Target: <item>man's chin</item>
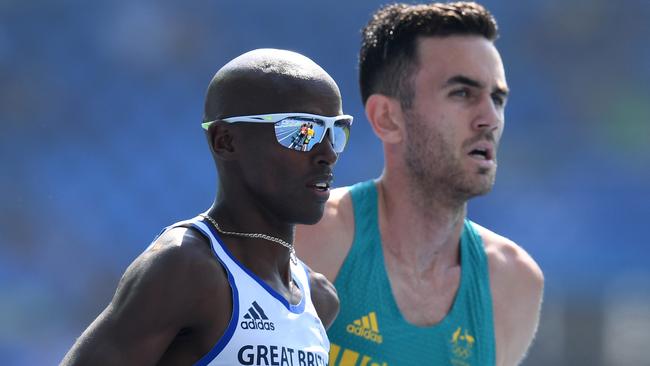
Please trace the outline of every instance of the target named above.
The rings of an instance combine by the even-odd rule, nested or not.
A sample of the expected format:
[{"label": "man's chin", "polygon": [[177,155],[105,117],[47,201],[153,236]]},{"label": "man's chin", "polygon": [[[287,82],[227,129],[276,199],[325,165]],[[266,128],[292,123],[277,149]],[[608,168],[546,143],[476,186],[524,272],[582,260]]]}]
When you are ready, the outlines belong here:
[{"label": "man's chin", "polygon": [[476,186],[475,189],[474,196],[482,196],[488,194],[492,189],[494,185],[494,179],[492,179],[488,182],[482,182],[482,184]]},{"label": "man's chin", "polygon": [[299,224],[306,225],[314,225],[318,223],[321,219],[323,215],[322,214],[317,216],[316,216],[306,219],[301,222],[299,222]]},{"label": "man's chin", "polygon": [[470,185],[466,185],[462,188],[457,190],[461,197],[464,197],[464,200],[468,200],[472,198],[485,195],[489,193],[492,189],[494,185],[494,178],[482,177],[487,179],[476,182]]},{"label": "man's chin", "polygon": [[493,168],[489,170],[484,172],[479,171],[478,182],[476,182],[477,190],[481,192],[480,195],[486,194],[490,192],[494,185],[496,176],[496,172]]},{"label": "man's chin", "polygon": [[297,219],[295,220],[296,224],[309,225],[313,225],[318,223],[321,219],[323,215],[324,211],[324,204],[320,208],[311,210],[309,212],[305,212],[301,213]]}]

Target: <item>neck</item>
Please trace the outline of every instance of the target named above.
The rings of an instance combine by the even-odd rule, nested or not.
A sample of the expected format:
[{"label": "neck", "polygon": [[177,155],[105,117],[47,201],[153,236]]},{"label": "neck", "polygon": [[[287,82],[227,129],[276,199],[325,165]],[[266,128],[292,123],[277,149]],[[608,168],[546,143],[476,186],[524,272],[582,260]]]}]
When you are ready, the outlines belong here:
[{"label": "neck", "polygon": [[[255,238],[237,235],[231,235],[220,233],[219,235],[236,258],[243,264],[261,277],[266,277],[260,273],[280,273],[287,283],[290,279],[289,264],[291,257],[291,251],[283,245],[273,241],[259,237]],[[290,224],[281,223],[276,219],[272,219],[259,210],[242,210],[242,205],[232,204],[228,201],[217,198],[214,204],[205,214],[211,217],[218,224],[222,231],[253,234],[261,234],[282,240],[288,244],[293,245],[294,230],[295,226]]]},{"label": "neck", "polygon": [[406,179],[406,172],[400,172],[391,175],[387,168],[377,181],[379,208],[379,218],[383,244],[386,254],[405,264],[410,265],[416,271],[421,272],[431,270],[439,266],[448,267],[459,264],[459,247],[460,237],[466,213],[466,202],[454,203],[444,191],[432,192],[425,192]]},{"label": "neck", "polygon": [[293,243],[294,235],[295,225],[280,220],[278,216],[257,203],[246,194],[229,194],[228,196],[235,196],[239,197],[236,202],[226,199],[226,195],[223,191],[219,191],[217,198],[208,212],[211,217],[218,221],[223,229],[229,231],[262,233],[281,239],[289,243]]}]

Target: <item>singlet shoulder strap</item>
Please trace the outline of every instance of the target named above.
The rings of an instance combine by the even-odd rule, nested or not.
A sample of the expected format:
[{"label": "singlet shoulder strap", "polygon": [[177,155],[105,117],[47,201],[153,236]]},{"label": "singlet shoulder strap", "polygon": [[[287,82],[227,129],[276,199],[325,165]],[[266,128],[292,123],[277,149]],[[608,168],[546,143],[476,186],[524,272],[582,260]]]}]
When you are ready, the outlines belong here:
[{"label": "singlet shoulder strap", "polygon": [[298,286],[303,290],[303,295],[305,299],[311,299],[311,290],[309,281],[308,268],[301,260],[298,260],[298,263],[296,264],[291,263],[291,267],[292,275],[294,281],[298,282]]},{"label": "singlet shoulder strap", "polygon": [[481,236],[476,229],[475,225],[470,219],[465,219],[464,224],[464,229],[462,233],[461,244],[463,245],[470,263],[470,267],[482,275],[486,274],[488,270],[487,263],[487,257]]},{"label": "singlet shoulder strap", "polygon": [[377,190],[373,179],[367,181],[358,183],[350,187],[349,190],[351,197],[353,208],[355,227],[354,234],[354,238],[351,250],[355,250],[354,246],[358,246],[362,243],[371,243],[379,240],[379,232],[377,226],[377,217],[378,213],[377,208]]},{"label": "singlet shoulder strap", "polygon": [[303,294],[301,301],[297,304],[292,304],[263,280],[237,260],[222,242],[215,228],[206,220],[200,217],[190,220],[191,225],[201,231],[211,242],[212,250],[222,264],[228,271],[233,273],[240,283],[245,283],[253,287],[260,286],[271,296],[276,298],[279,301],[290,311],[296,314],[302,313],[305,308],[305,299],[308,298],[309,286],[308,276],[303,265],[291,263],[291,270],[292,274]]},{"label": "singlet shoulder strap", "polygon": [[473,308],[472,313],[476,320],[476,324],[482,325],[474,330],[477,336],[481,337],[484,351],[484,360],[489,360],[490,364],[494,365],[495,353],[495,344],[494,331],[492,298],[490,284],[489,267],[488,260],[483,241],[473,222],[465,218],[464,228],[461,241],[463,257],[463,262],[462,273],[465,273],[467,277],[467,288],[464,295],[468,297],[466,306]]},{"label": "singlet shoulder strap", "polygon": [[240,266],[225,247],[211,225],[199,216],[185,222],[197,230],[209,239],[212,251],[223,265],[232,271],[241,272]]}]

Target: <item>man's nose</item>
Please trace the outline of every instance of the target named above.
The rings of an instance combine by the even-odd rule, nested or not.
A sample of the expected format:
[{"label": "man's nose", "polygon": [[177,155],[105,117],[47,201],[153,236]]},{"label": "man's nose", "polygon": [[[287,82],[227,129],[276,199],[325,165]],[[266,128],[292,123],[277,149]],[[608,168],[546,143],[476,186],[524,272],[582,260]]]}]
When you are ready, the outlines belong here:
[{"label": "man's nose", "polygon": [[492,131],[498,128],[503,122],[503,108],[496,106],[491,96],[487,96],[481,103],[477,114],[472,126],[476,130],[483,130]]}]

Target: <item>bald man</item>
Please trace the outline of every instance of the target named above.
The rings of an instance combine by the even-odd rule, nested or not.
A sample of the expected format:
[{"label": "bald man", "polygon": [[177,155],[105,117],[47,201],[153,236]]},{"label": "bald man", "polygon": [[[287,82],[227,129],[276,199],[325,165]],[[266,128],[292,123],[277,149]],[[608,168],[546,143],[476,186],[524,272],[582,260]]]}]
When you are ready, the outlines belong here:
[{"label": "bald man", "polygon": [[[76,342],[63,361],[62,365],[324,365],[328,363],[329,342],[325,332],[338,311],[338,299],[332,285],[321,275],[313,272],[294,256],[293,242],[294,224],[314,224],[321,218],[329,193],[333,167],[347,142],[353,117],[343,115],[340,92],[334,80],[310,59],[290,51],[262,49],[243,54],[222,67],[212,79],[207,92],[203,127],[218,171],[218,192],[212,207],[204,213],[166,228],[126,270],[111,302]],[[292,139],[305,123],[314,125],[314,137],[300,151],[290,147]]]}]

